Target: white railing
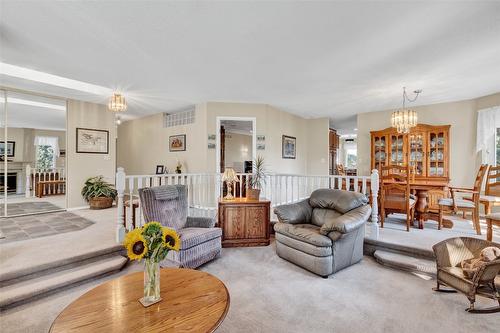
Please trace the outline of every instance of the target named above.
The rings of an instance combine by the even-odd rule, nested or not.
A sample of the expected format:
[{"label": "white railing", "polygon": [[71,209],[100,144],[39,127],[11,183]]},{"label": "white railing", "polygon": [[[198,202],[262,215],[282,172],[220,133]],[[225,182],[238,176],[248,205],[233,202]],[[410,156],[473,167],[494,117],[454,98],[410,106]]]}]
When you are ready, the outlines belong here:
[{"label": "white railing", "polygon": [[[166,185],[186,185],[188,189],[188,203],[190,216],[205,216],[216,217],[218,201],[224,192],[221,174],[172,174],[150,175],[126,175],[123,168],[118,168],[116,179],[118,217],[117,222],[117,241],[120,242],[123,238],[126,231],[144,224],[144,220],[138,193],[138,188]],[[378,187],[378,170],[373,170],[371,176],[317,176],[282,174],[272,174],[267,176],[265,184],[261,191],[261,197],[271,201],[271,207],[292,203],[308,198],[314,190],[322,188],[341,189],[363,193],[371,199],[372,211],[370,236],[378,238],[378,209],[377,205]],[[233,184],[233,195],[237,198],[244,198],[249,185],[251,174],[241,173],[237,177],[241,180]]]},{"label": "white railing", "polygon": [[[26,169],[25,194],[26,198],[35,197],[36,195],[36,185],[37,181],[62,180],[66,179],[65,169],[64,167],[48,168],[50,169],[40,168],[32,168],[30,165],[26,165]],[[58,184],[56,190],[54,186],[44,187],[42,190],[44,191],[44,195],[52,193],[46,193],[48,192],[57,190],[58,193],[62,192],[62,187],[66,185],[63,184]]]}]

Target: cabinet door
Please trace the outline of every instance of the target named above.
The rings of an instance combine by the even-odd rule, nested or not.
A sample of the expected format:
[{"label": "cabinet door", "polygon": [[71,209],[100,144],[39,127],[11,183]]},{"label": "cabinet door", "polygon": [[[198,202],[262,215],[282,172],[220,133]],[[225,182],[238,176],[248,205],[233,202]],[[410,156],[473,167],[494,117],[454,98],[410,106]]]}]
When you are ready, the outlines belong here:
[{"label": "cabinet door", "polygon": [[224,218],[223,227],[224,239],[241,239],[245,237],[245,207],[231,206],[226,206],[224,209]]},{"label": "cabinet door", "polygon": [[246,238],[266,238],[266,218],[267,220],[266,213],[267,209],[263,206],[247,206],[246,209]]},{"label": "cabinet door", "polygon": [[448,175],[447,168],[448,170],[447,161],[447,151],[448,139],[447,134],[443,131],[430,131],[428,135],[428,177],[447,177]]},{"label": "cabinet door", "polygon": [[372,168],[376,169],[380,169],[383,166],[387,165],[387,137],[383,135],[381,136],[374,136],[372,142],[373,160],[373,164]]},{"label": "cabinet door", "polygon": [[427,176],[426,169],[426,154],[427,150],[426,143],[426,137],[424,132],[412,132],[409,136],[409,146],[410,156],[409,154],[410,162],[410,166],[417,177],[423,177]]},{"label": "cabinet door", "polygon": [[405,136],[402,134],[390,134],[389,159],[389,165],[399,165],[401,166],[406,164],[405,143],[404,145]]}]

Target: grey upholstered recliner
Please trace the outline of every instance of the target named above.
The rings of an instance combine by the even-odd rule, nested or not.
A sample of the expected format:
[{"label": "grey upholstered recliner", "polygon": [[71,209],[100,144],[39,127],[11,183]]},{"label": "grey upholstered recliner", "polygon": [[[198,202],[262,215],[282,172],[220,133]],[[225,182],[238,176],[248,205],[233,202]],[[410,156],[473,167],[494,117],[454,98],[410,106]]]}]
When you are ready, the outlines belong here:
[{"label": "grey upholstered recliner", "polygon": [[277,207],[274,211],[280,221],[274,225],[277,254],[282,258],[324,277],[360,261],[363,255],[364,226],[371,213],[371,208],[365,195],[358,193],[332,189],[320,189],[313,192],[310,198],[297,203]]},{"label": "grey upholstered recliner", "polygon": [[[167,258],[177,263],[180,267],[195,268],[221,255],[221,240],[222,232],[220,228],[214,227],[216,219],[203,217],[188,217],[187,187],[183,185],[167,185],[169,186],[146,188],[139,189],[139,195],[141,202],[144,218],[146,222],[156,221],[165,226],[175,229],[180,236],[181,244],[179,252],[171,251]],[[158,193],[162,194],[167,191],[167,199],[158,199]]]}]

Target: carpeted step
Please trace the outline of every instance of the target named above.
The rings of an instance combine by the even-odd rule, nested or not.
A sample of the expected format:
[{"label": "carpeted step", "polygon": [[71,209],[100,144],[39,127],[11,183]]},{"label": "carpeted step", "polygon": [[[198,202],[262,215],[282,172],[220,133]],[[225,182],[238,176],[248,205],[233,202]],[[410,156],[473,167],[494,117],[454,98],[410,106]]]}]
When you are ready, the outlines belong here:
[{"label": "carpeted step", "polygon": [[104,247],[100,249],[94,249],[84,253],[69,257],[55,260],[47,263],[31,266],[26,268],[6,270],[4,267],[0,272],[0,287],[1,287],[11,284],[12,281],[22,279],[29,279],[46,274],[51,274],[56,271],[60,271],[84,264],[86,261],[93,260],[104,257],[104,256],[115,255],[123,252],[123,247],[120,243],[112,246]]},{"label": "carpeted step", "polygon": [[423,274],[434,277],[436,274],[436,265],[435,261],[430,259],[424,258],[415,257],[399,253],[392,252],[381,250],[375,250],[374,255],[375,259],[381,264],[389,267],[397,269],[411,272],[416,273]]},{"label": "carpeted step", "polygon": [[62,271],[58,270],[50,274],[45,274],[32,279],[25,280],[0,288],[0,309],[15,305],[26,301],[60,289],[80,283],[90,279],[120,270],[126,264],[127,259],[120,255],[106,256],[108,257],[99,258],[81,265]]}]

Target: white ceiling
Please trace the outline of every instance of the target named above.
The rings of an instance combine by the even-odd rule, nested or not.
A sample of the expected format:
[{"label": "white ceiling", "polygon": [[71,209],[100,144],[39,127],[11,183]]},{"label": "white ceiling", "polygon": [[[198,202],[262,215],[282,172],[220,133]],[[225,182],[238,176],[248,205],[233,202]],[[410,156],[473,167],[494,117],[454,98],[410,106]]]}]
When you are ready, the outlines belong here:
[{"label": "white ceiling", "polygon": [[[1,45],[0,61],[105,87],[124,91],[129,101],[129,114],[137,116],[175,109],[203,101],[230,101],[266,103],[305,117],[329,116],[336,127],[353,127],[356,113],[399,107],[401,99],[401,86],[424,89],[417,105],[473,98],[500,91],[500,2],[459,2],[416,1],[374,2],[353,1],[349,2],[212,2],[102,1],[98,2],[10,1],[0,1]],[[107,96],[99,96],[1,75],[1,84],[67,96],[76,95],[83,99],[105,102]]]}]

